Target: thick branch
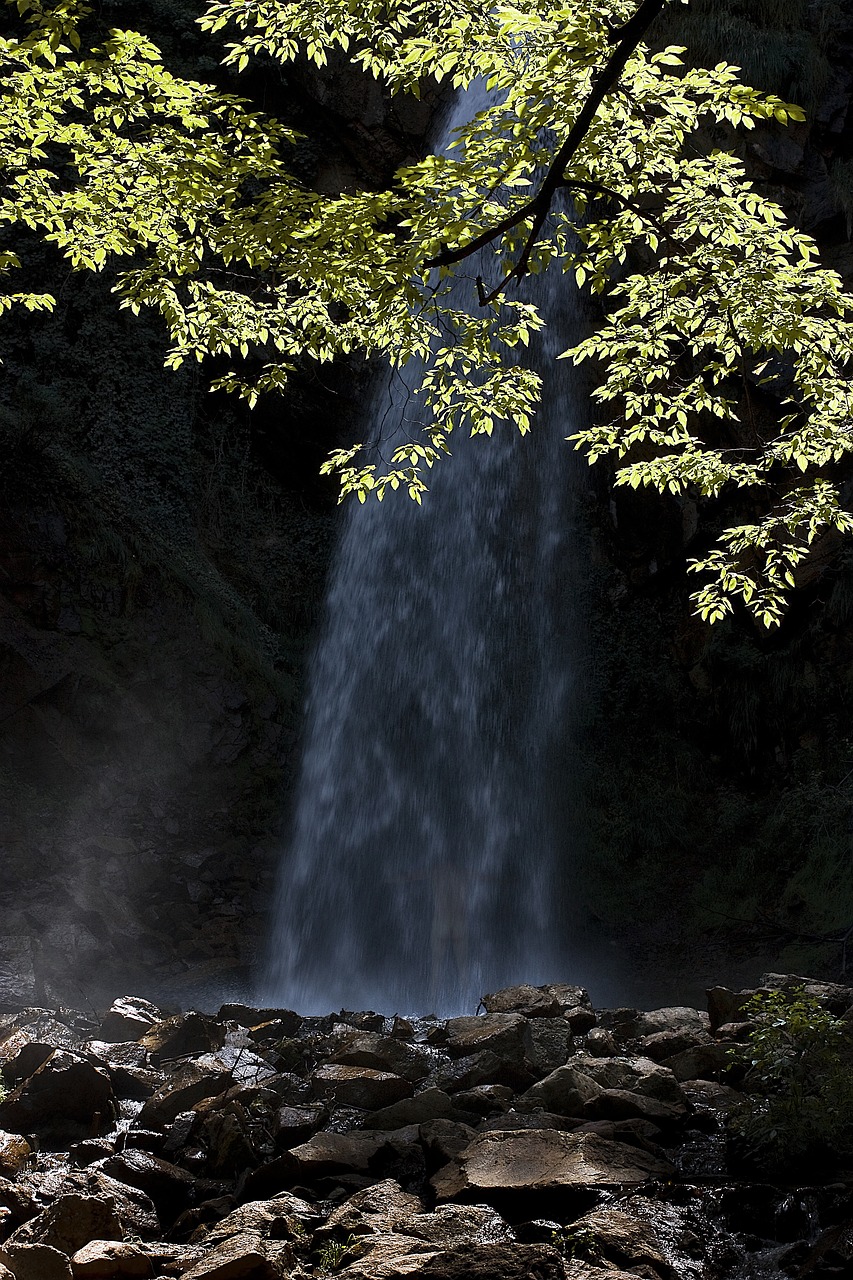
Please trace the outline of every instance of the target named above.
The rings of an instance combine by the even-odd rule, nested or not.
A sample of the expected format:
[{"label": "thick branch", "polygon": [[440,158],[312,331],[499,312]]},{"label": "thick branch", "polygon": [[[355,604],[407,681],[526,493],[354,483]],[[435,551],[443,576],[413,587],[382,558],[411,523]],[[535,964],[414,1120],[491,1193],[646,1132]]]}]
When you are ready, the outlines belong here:
[{"label": "thick branch", "polygon": [[[527,204],[460,248],[445,250],[425,263],[430,267],[451,265],[470,256],[524,221],[532,219],[532,226],[519,261],[496,292],[500,291],[511,278],[520,279],[526,272],[533,245],[548,215],[556,193],[565,183],[566,168],[586,135],[606,95],[616,86],[629,58],[654,20],[669,0],[641,0],[638,10],[612,37],[618,43],[609,59],[594,78],[589,95],[564,142],[556,154],[537,193]],[[498,295],[494,292],[487,300]]]}]

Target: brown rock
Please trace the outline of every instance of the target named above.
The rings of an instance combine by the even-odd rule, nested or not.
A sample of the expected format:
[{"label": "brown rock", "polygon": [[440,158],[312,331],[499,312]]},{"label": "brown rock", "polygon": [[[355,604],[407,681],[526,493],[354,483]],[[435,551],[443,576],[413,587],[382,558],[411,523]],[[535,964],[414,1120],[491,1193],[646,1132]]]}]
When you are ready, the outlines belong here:
[{"label": "brown rock", "polygon": [[527,1056],[536,1076],[544,1076],[566,1063],[575,1051],[572,1026],[567,1019],[560,1017],[552,1018],[536,1018],[529,1022]]},{"label": "brown rock", "polygon": [[431,1213],[420,1213],[398,1223],[397,1230],[439,1247],[447,1249],[462,1245],[477,1245],[509,1242],[513,1240],[513,1233],[498,1213],[491,1207],[479,1205],[442,1204]]},{"label": "brown rock", "polygon": [[484,1050],[460,1058],[437,1070],[432,1076],[433,1084],[449,1093],[453,1093],[486,1084],[503,1084],[515,1088],[524,1088],[532,1084],[536,1076],[527,1057],[519,1054],[504,1057],[491,1050]]},{"label": "brown rock", "polygon": [[7,1247],[12,1244],[44,1244],[70,1256],[94,1239],[107,1240],[120,1240],[124,1234],[113,1204],[110,1200],[74,1193],[61,1196],[14,1232],[7,1242]]},{"label": "brown rock", "polygon": [[[288,1148],[305,1141],[322,1126],[328,1114],[323,1104],[304,1104],[280,1108],[274,1113],[272,1123],[272,1133],[279,1145]],[[394,1124],[386,1127],[396,1127]]]},{"label": "brown rock", "polygon": [[447,1093],[437,1088],[429,1088],[411,1098],[404,1099],[388,1107],[379,1109],[365,1119],[363,1123],[364,1128],[394,1129],[409,1124],[421,1124],[434,1119],[450,1119],[458,1118],[458,1108]]},{"label": "brown rock", "polygon": [[434,1119],[420,1125],[419,1130],[420,1139],[428,1156],[433,1158],[432,1168],[452,1160],[470,1145],[476,1135],[476,1131],[468,1125],[444,1119]]},{"label": "brown rock", "polygon": [[673,1028],[642,1037],[640,1047],[643,1055],[659,1062],[665,1062],[676,1055],[703,1045],[714,1044],[708,1031],[694,1031],[690,1029],[677,1029]]},{"label": "brown rock", "polygon": [[142,1192],[152,1201],[161,1219],[173,1220],[189,1203],[194,1193],[195,1180],[189,1172],[142,1150],[128,1149],[105,1160],[101,1168],[106,1175]]},{"label": "brown rock", "polygon": [[259,1236],[273,1238],[279,1241],[304,1237],[306,1228],[317,1220],[317,1211],[306,1201],[294,1195],[286,1193],[269,1199],[261,1201],[251,1201],[235,1209],[210,1228],[202,1228],[192,1237],[211,1245],[220,1243],[239,1234],[253,1233]]},{"label": "brown rock", "polygon": [[357,1130],[344,1134],[322,1132],[315,1135],[307,1142],[293,1148],[288,1154],[294,1171],[307,1179],[342,1170],[367,1171],[369,1162],[386,1142],[386,1133]]},{"label": "brown rock", "polygon": [[567,1133],[553,1130],[527,1130],[523,1131],[496,1131],[480,1134],[457,1158],[455,1165],[440,1171],[431,1181],[440,1202],[468,1192],[478,1195],[512,1192],[544,1192],[573,1187],[606,1186],[640,1183],[658,1177],[669,1178],[675,1171],[670,1164],[636,1148],[603,1139],[595,1135]]},{"label": "brown rock", "polygon": [[386,1107],[412,1095],[413,1087],[410,1081],[392,1073],[370,1068],[330,1064],[317,1069],[311,1077],[313,1089],[317,1097],[336,1104],[370,1110]]},{"label": "brown rock", "polygon": [[0,1176],[13,1177],[23,1168],[32,1153],[29,1143],[21,1136],[0,1130]]},{"label": "brown rock", "polygon": [[678,1081],[702,1079],[715,1079],[731,1064],[726,1045],[712,1042],[708,1044],[694,1046],[665,1059],[661,1064],[671,1070]]},{"label": "brown rock", "polygon": [[555,1017],[561,1012],[562,1007],[552,987],[534,987],[528,984],[522,984],[483,996],[482,1004],[487,1013],[515,1013],[530,1017]]},{"label": "brown rock", "polygon": [[155,1065],[190,1055],[201,1055],[221,1048],[225,1040],[225,1028],[213,1019],[195,1012],[173,1016],[155,1024],[141,1037],[140,1042],[150,1054]]},{"label": "brown rock", "polygon": [[676,1274],[661,1250],[661,1243],[648,1223],[618,1208],[608,1207],[594,1210],[572,1223],[571,1233],[587,1234],[595,1240],[596,1248],[605,1260],[629,1271],[644,1266],[653,1268],[655,1272],[676,1280]]},{"label": "brown rock", "polygon": [[345,1041],[332,1055],[330,1061],[337,1064],[368,1067],[395,1074],[415,1083],[425,1078],[429,1073],[431,1064],[422,1052],[401,1040],[376,1034],[354,1032],[350,1034]]},{"label": "brown rock", "polygon": [[645,1037],[664,1032],[676,1034],[692,1033],[697,1035],[708,1034],[710,1025],[708,1014],[687,1006],[672,1006],[649,1011],[643,1011],[638,1014],[635,1034],[639,1037]]},{"label": "brown rock", "polygon": [[49,1246],[41,1244],[15,1244],[8,1242],[0,1251],[0,1264],[9,1268],[16,1280],[73,1280],[70,1260],[65,1254]]},{"label": "brown rock", "polygon": [[5,1098],[0,1105],[0,1126],[21,1134],[49,1131],[77,1137],[94,1136],[102,1128],[108,1128],[118,1110],[108,1074],[78,1055],[65,1050],[55,1050],[33,1075]]},{"label": "brown rock", "polygon": [[631,1092],[675,1108],[683,1115],[686,1111],[686,1102],[682,1091],[672,1072],[649,1059],[637,1057],[597,1058],[579,1054],[569,1063],[535,1085],[519,1098],[516,1104],[519,1110],[541,1107],[565,1115],[589,1115],[588,1102],[603,1090],[619,1090]]},{"label": "brown rock", "polygon": [[317,1241],[352,1234],[385,1234],[396,1232],[402,1223],[407,1223],[422,1212],[422,1204],[418,1197],[405,1192],[394,1179],[385,1179],[372,1186],[357,1192],[343,1204],[334,1209],[316,1235]]},{"label": "brown rock", "polygon": [[539,1280],[564,1280],[566,1273],[563,1261],[556,1249],[546,1245],[513,1244],[456,1245],[440,1253],[425,1257],[421,1265],[408,1273],[420,1280],[498,1280],[529,1280],[532,1276]]},{"label": "brown rock", "polygon": [[236,1003],[222,1005],[216,1019],[220,1022],[233,1021],[248,1029],[257,1029],[274,1025],[280,1029],[280,1037],[291,1037],[297,1034],[302,1021],[301,1017],[292,1010],[272,1008],[261,1009]]},{"label": "brown rock", "polygon": [[611,1120],[620,1120],[638,1117],[659,1124],[673,1123],[682,1119],[685,1113],[685,1103],[675,1106],[627,1089],[604,1089],[584,1104],[583,1114],[592,1118]]},{"label": "brown rock", "polygon": [[596,1026],[589,1030],[585,1038],[585,1049],[587,1055],[595,1057],[609,1057],[618,1055],[618,1048],[615,1040],[610,1031],[603,1027]]},{"label": "brown rock", "polygon": [[515,1062],[524,1058],[529,1044],[526,1019],[517,1013],[506,1012],[470,1017],[460,1017],[449,1019],[446,1024],[447,1038],[447,1050],[452,1056],[461,1057],[488,1049],[502,1059]]},{"label": "brown rock", "polygon": [[87,1170],[87,1189],[90,1194],[111,1202],[125,1233],[149,1240],[160,1234],[159,1220],[151,1198],[142,1191],[107,1175],[100,1166]]},{"label": "brown rock", "polygon": [[480,1085],[475,1088],[457,1093],[454,1097],[455,1104],[464,1111],[485,1116],[507,1111],[514,1096],[513,1091],[507,1085]]},{"label": "brown rock", "polygon": [[100,1040],[110,1043],[137,1040],[148,1032],[154,1024],[161,1022],[163,1015],[157,1007],[141,998],[126,996],[115,1000],[105,1015],[100,1028]]},{"label": "brown rock", "polygon": [[187,1063],[172,1074],[145,1103],[138,1118],[139,1126],[161,1130],[174,1121],[177,1115],[190,1109],[201,1100],[219,1095],[231,1084],[231,1073],[224,1069],[206,1070],[193,1063]]},{"label": "brown rock", "polygon": [[94,1240],[75,1253],[71,1260],[74,1280],[146,1280],[154,1274],[151,1259],[138,1245],[108,1240]]},{"label": "brown rock", "polygon": [[242,1233],[215,1247],[206,1257],[183,1273],[183,1280],[279,1280],[287,1274],[284,1268],[271,1259],[269,1250],[260,1237],[253,1233]]}]

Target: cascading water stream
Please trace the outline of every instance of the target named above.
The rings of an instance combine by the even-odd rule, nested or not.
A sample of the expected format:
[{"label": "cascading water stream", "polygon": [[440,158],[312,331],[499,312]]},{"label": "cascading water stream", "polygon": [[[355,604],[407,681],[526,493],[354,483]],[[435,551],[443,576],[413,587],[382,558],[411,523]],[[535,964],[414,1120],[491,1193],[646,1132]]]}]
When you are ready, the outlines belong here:
[{"label": "cascading water stream", "polygon": [[[552,357],[580,338],[584,324],[577,295],[565,277],[556,272],[529,291],[548,319],[542,364],[550,367],[542,410],[528,438],[507,427],[491,439],[451,437],[452,457],[434,467],[421,508],[401,490],[387,492],[384,502],[349,503],[328,593],[325,621],[311,670],[303,759],[290,844],[282,863],[265,979],[265,998],[309,1012],[368,1007],[412,1013],[473,1011],[482,993],[513,982],[566,980],[572,947],[559,873],[574,839],[565,813],[574,769],[566,745],[577,672],[575,629],[576,539],[571,523],[573,457],[565,437],[582,425],[586,400],[570,362],[554,363]],[[381,380],[368,413],[387,456],[416,406],[409,367]],[[473,88],[459,98],[446,125],[447,134],[489,103],[483,88]],[[570,980],[584,980],[574,964]]]}]

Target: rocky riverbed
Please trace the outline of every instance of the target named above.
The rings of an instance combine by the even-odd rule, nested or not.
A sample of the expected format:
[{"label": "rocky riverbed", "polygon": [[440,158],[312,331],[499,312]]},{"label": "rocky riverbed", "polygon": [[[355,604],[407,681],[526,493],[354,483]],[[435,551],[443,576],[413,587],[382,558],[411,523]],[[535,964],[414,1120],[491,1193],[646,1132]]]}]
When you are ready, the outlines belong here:
[{"label": "rocky riverbed", "polygon": [[[123,1280],[183,1276],[187,1280],[277,1280],[338,1275],[348,1280],[611,1280],[705,1280],[783,1276],[813,1280],[853,1274],[853,1180],[836,1167],[803,1186],[743,1180],[727,1164],[727,1119],[743,1101],[729,1049],[750,1032],[740,1013],[748,994],[711,989],[706,1012],[688,1008],[595,1010],[581,987],[517,987],[485,997],[477,1015],[444,1020],[341,1011],[321,1018],[231,1004],[214,1014],[166,1011],[133,996],[117,999],[105,1015],[66,1009],[13,1008],[0,1016],[0,1062],[7,1089],[0,1116],[0,1280]],[[853,988],[808,982],[808,989],[837,1015],[853,1007]],[[774,988],[808,981],[767,974],[762,984]]]}]

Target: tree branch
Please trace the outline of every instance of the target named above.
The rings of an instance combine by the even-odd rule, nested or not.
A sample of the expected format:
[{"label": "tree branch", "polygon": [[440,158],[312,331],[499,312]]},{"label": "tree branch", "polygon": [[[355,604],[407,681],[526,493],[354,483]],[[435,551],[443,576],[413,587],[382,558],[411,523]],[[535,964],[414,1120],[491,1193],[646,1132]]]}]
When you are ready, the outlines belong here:
[{"label": "tree branch", "polygon": [[628,60],[650,26],[670,0],[641,0],[639,7],[631,19],[610,36],[617,45],[610,57],[594,78],[589,95],[565,140],[557,152],[536,195],[526,204],[460,248],[444,250],[424,264],[429,267],[448,266],[465,259],[525,221],[532,218],[532,225],[519,260],[498,287],[489,294],[480,291],[481,305],[494,300],[513,278],[520,280],[526,273],[532,249],[551,208],[556,192],[566,184],[566,168],[586,135],[606,95],[617,85]]}]

